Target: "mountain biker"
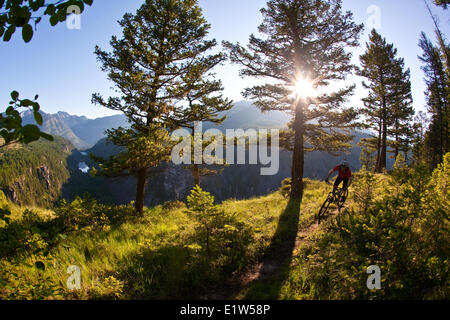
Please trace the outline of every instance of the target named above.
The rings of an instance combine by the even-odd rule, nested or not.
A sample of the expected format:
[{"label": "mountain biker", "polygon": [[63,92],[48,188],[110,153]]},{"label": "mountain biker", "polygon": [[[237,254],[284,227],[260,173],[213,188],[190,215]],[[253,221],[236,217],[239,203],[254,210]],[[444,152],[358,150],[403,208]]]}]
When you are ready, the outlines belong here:
[{"label": "mountain biker", "polygon": [[341,182],[343,182],[343,189],[346,190],[351,185],[352,179],[352,173],[347,161],[345,159],[342,163],[329,171],[327,179],[325,181],[328,183],[331,176],[334,172],[338,171],[339,173],[334,184],[333,191],[333,192],[337,189]]}]

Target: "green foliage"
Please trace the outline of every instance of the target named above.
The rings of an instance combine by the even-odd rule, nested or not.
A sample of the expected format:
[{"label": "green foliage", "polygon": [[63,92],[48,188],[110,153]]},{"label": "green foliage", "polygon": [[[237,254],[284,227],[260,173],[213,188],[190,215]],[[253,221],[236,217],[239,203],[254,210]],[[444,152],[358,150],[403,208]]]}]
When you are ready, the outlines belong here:
[{"label": "green foliage", "polygon": [[[176,208],[170,210],[161,206],[146,210],[143,217],[129,216],[132,210],[124,207],[121,215],[115,206],[107,207],[97,204],[88,198],[64,204],[54,211],[61,213],[46,222],[39,232],[49,229],[50,225],[56,228],[45,239],[49,253],[45,258],[43,254],[44,250],[35,255],[32,250],[24,248],[6,257],[0,255],[0,299],[153,299],[199,297],[206,288],[214,287],[227,279],[230,275],[243,269],[249,262],[258,259],[267,248],[277,227],[277,220],[286,202],[278,193],[263,198],[240,201],[226,201],[218,211],[237,212],[231,224],[215,234],[215,241],[224,243],[208,255],[200,244],[203,240],[203,234],[196,219],[185,213],[185,207],[178,203]],[[79,265],[82,272],[82,290],[70,291],[65,287],[67,277],[66,270],[68,265]],[[108,228],[98,222],[102,211],[107,216],[109,221],[119,221]],[[40,260],[46,269],[38,269],[36,264]],[[113,219],[108,212],[117,210]],[[84,227],[88,224],[95,224],[96,228]],[[50,291],[55,283],[57,291]],[[121,223],[121,217],[129,217]],[[252,225],[252,232],[248,229],[248,225]],[[94,213],[89,218],[89,211]],[[30,229],[30,224],[23,227]]]},{"label": "green foliage", "polygon": [[109,159],[104,159],[91,155],[92,158],[100,163],[100,170],[93,169],[92,174],[96,175],[117,176],[136,175],[142,168],[146,169],[155,168],[162,162],[169,160],[171,148],[174,144],[169,138],[167,131],[156,125],[148,134],[141,134],[131,129],[126,129],[120,128],[107,131],[108,137],[108,141],[117,146],[122,147],[122,151],[116,155],[112,155]]},{"label": "green foliage", "polygon": [[41,21],[43,16],[48,16],[51,25],[54,26],[58,23],[66,20],[67,16],[73,13],[67,9],[75,4],[83,13],[85,3],[92,6],[93,0],[56,0],[52,2],[47,2],[44,0],[0,0],[0,37],[4,36],[2,40],[8,42],[17,29],[18,28],[22,28],[22,37],[25,42],[30,42],[34,34],[32,24],[34,21],[34,28],[36,28],[37,24]]},{"label": "green foliage", "polygon": [[361,147],[360,159],[359,159],[362,166],[363,168],[364,166],[367,170],[371,170],[374,171],[376,167],[377,163],[377,158],[378,142],[378,138],[374,137],[369,137],[371,138],[362,138],[358,144],[359,147]]},{"label": "green foliage", "polygon": [[141,214],[143,213],[145,190],[147,182],[147,176],[160,170],[158,167],[161,163],[169,160],[172,148],[176,143],[170,140],[169,134],[165,129],[161,128],[160,124],[154,125],[150,123],[143,132],[132,129],[126,129],[120,128],[107,131],[109,141],[117,146],[122,147],[122,151],[118,155],[113,155],[108,159],[104,159],[91,154],[91,158],[99,162],[100,169],[92,168],[91,175],[102,175],[115,177],[122,176],[133,176],[137,177],[137,183],[138,187],[136,195],[135,208]]},{"label": "green foliage", "polygon": [[73,202],[69,203],[64,200],[55,208],[53,217],[45,217],[32,210],[24,210],[19,219],[9,220],[7,224],[2,228],[0,228],[0,256],[10,256],[29,251],[35,254],[42,253],[48,254],[48,250],[60,240],[59,235],[77,231],[86,232],[94,230],[101,230],[106,231],[113,227],[117,226],[125,221],[134,217],[134,211],[131,205],[118,206],[99,204],[97,201],[86,194],[83,198],[77,197]]},{"label": "green foliage", "polygon": [[[105,101],[99,94],[93,94],[93,102],[113,110],[123,111],[128,118],[134,129],[143,132],[147,126],[163,121],[164,126],[173,129],[199,120],[208,119],[218,122],[217,112],[228,110],[231,106],[229,101],[221,97],[220,92],[222,90],[220,81],[211,79],[211,69],[225,60],[225,56],[221,53],[212,55],[205,54],[217,45],[215,40],[205,40],[210,26],[204,18],[196,0],[148,0],[138,9],[135,15],[125,14],[120,24],[123,29],[123,38],[113,37],[111,41],[112,52],[108,53],[97,47],[95,52],[108,76],[117,86],[122,96]],[[183,101],[189,103],[189,109],[177,102]]]},{"label": "green foliage", "polygon": [[37,214],[34,210],[24,210],[20,219],[15,219],[6,224],[7,225],[0,229],[0,256],[4,257],[22,254],[27,251],[33,252],[35,254],[48,253],[47,249],[50,243],[55,237],[57,232],[53,225],[49,223],[49,219],[43,217]]},{"label": "green foliage", "polygon": [[[7,300],[27,300],[31,299],[36,300],[42,300],[50,298],[61,299],[63,290],[59,286],[59,284],[55,282],[53,278],[45,273],[45,269],[41,267],[45,265],[43,262],[37,263],[41,268],[37,268],[36,265],[27,264],[18,265],[4,260],[0,260],[0,298]],[[28,277],[32,274],[32,278]]]},{"label": "green foliage", "polygon": [[[194,180],[194,185],[200,185],[200,180],[202,176],[212,176],[223,172],[224,168],[228,166],[225,161],[225,159],[217,157],[216,155],[211,153],[211,148],[224,148],[226,143],[229,143],[222,134],[220,138],[216,136],[208,137],[196,134],[191,134],[190,137],[191,142],[189,151],[191,159],[190,160],[192,164],[183,166],[192,172]],[[203,159],[203,163],[214,164],[214,168],[212,165],[196,164],[196,157],[200,156]],[[221,123],[225,118],[222,119],[214,118],[213,119],[216,124]],[[180,157],[184,157],[185,148],[180,153]],[[189,129],[194,133],[194,125]],[[208,149],[209,153],[208,155],[204,152]],[[235,144],[237,144],[237,139],[235,139]],[[182,138],[186,140],[186,137]]]},{"label": "green foliage", "polygon": [[245,255],[245,249],[251,241],[251,231],[247,225],[237,219],[236,214],[231,214],[224,211],[214,204],[214,197],[209,193],[203,190],[197,185],[192,189],[191,194],[187,197],[188,208],[187,212],[193,216],[197,222],[197,240],[203,250],[210,256],[216,256],[221,254],[234,255],[233,259],[241,259],[240,255]]},{"label": "green foliage", "polygon": [[177,201],[173,201],[165,202],[162,206],[163,209],[169,211],[178,209],[182,209],[186,208],[186,204],[183,202],[176,200]]},{"label": "green foliage", "polygon": [[[374,182],[374,176],[366,172],[361,175],[355,183],[355,205],[338,219],[331,221],[329,227],[316,235],[317,241],[302,248],[301,252],[296,259],[298,266],[293,268],[289,279],[284,288],[284,295],[291,298],[324,299],[446,299],[449,295],[450,282],[449,271],[450,242],[449,199],[449,164],[450,156],[446,156],[446,162],[436,170],[431,178],[423,167],[411,168],[397,167],[394,174],[386,180],[380,175]],[[366,288],[367,268],[370,264],[381,267],[382,289],[371,291]]]},{"label": "green foliage", "polygon": [[68,232],[80,230],[88,231],[95,230],[109,230],[110,226],[115,226],[136,215],[134,209],[131,205],[124,205],[120,206],[101,204],[87,194],[82,197],[77,197],[73,202],[69,203],[65,200],[62,200],[58,206],[54,209],[56,218],[55,217],[55,222],[58,226],[61,232]]},{"label": "green foliage", "polygon": [[8,204],[7,198],[6,197],[2,191],[0,191],[0,208],[3,208],[7,206]]},{"label": "green foliage", "polygon": [[9,147],[0,150],[0,189],[6,193],[9,192],[9,197],[15,202],[21,205],[27,205],[50,206],[61,196],[61,186],[68,181],[70,175],[67,166],[67,158],[73,148],[71,143],[59,137],[55,137],[55,142],[49,142],[44,140],[34,142],[30,144],[17,147]]},{"label": "green foliage", "polygon": [[53,142],[53,137],[45,133],[40,131],[39,127],[35,125],[22,125],[22,119],[18,110],[25,108],[32,108],[35,121],[40,126],[43,121],[42,116],[39,112],[40,106],[36,101],[38,99],[38,95],[36,95],[34,100],[32,101],[28,99],[19,99],[19,94],[16,90],[11,93],[11,100],[5,112],[0,114],[0,135],[3,139],[3,143],[0,147],[0,149],[8,145],[15,143],[22,143],[26,144],[38,140],[42,137]]},{"label": "green foliage", "polygon": [[[35,299],[60,298],[63,294],[67,297],[68,292],[58,282],[53,276],[54,267],[58,262],[53,256],[54,249],[60,246],[68,249],[72,246],[65,244],[68,234],[84,234],[94,231],[105,232],[117,227],[122,223],[133,218],[134,210],[133,206],[109,206],[100,204],[95,200],[86,195],[82,198],[78,198],[70,204],[64,201],[55,209],[55,215],[46,217],[32,210],[24,210],[20,217],[10,221],[4,226],[0,228],[0,299]],[[120,285],[111,277],[106,279],[105,285],[92,292],[93,298],[101,292],[103,297],[108,297],[108,291],[114,297],[120,293]],[[87,260],[92,259],[90,251],[85,248],[84,255]]]},{"label": "green foliage", "polygon": [[425,72],[425,81],[427,85],[427,89],[426,94],[428,111],[431,118],[427,131],[418,144],[422,152],[421,159],[426,161],[431,171],[438,166],[437,165],[443,161],[443,156],[450,151],[450,136],[449,132],[450,124],[450,115],[448,106],[450,102],[450,86],[449,55],[448,44],[441,42],[441,49],[433,44],[423,32],[419,44],[423,52],[422,56],[418,58],[423,62],[422,70]]},{"label": "green foliage", "polygon": [[282,181],[280,191],[283,196],[283,197],[288,198],[291,192],[291,188],[292,180],[291,178],[287,178]]},{"label": "green foliage", "polygon": [[[135,216],[132,206],[106,206],[89,197],[78,198],[71,203],[62,202],[53,215],[45,217],[35,211],[26,211],[19,217],[0,227],[0,299],[157,299],[199,297],[211,287],[221,286],[230,275],[257,261],[272,248],[274,236],[285,229],[298,229],[289,219],[281,227],[280,219],[287,203],[280,191],[265,197],[239,201],[227,201],[218,206],[210,194],[197,187],[192,192],[188,200],[188,211],[183,203],[177,202],[145,210],[143,216]],[[287,267],[288,277],[284,282],[279,298],[300,299],[441,299],[449,296],[449,209],[450,153],[430,177],[423,166],[413,169],[398,164],[390,176],[378,175],[365,171],[355,174],[348,203],[348,211],[335,220],[331,219],[320,229],[308,235]],[[298,225],[303,231],[314,224],[315,216],[330,187],[321,182],[307,179]],[[373,264],[380,266],[382,273],[382,290],[370,292],[366,287],[367,267]],[[66,268],[74,264],[80,266],[82,273],[82,289],[70,292],[65,286],[67,278]],[[271,289],[269,281],[261,281],[267,286],[259,285],[265,297]],[[210,234],[208,254],[206,235]]]},{"label": "green foliage", "polygon": [[[366,52],[360,56],[361,64],[357,74],[367,79],[363,83],[364,88],[369,89],[369,95],[363,99],[364,107],[360,110],[365,116],[364,126],[378,132],[377,136],[362,142],[363,151],[362,156],[366,166],[371,165],[371,155],[376,151],[376,162],[375,169],[379,174],[386,168],[387,152],[390,144],[396,157],[400,151],[408,152],[411,138],[410,125],[413,115],[410,75],[410,69],[405,70],[404,59],[397,57],[397,51],[393,44],[389,44],[374,28],[366,47]],[[388,141],[391,137],[393,141]]]},{"label": "green foliage", "polygon": [[368,170],[364,168],[355,175],[355,183],[352,184],[353,188],[352,192],[353,198],[358,208],[358,211],[364,214],[367,212],[368,208],[372,205],[375,198],[375,188],[377,181],[375,175]]},{"label": "green foliage", "polygon": [[[141,139],[154,139],[154,144],[170,147],[163,139],[157,139],[158,129],[170,132],[184,126],[190,126],[193,122],[206,120],[218,123],[224,120],[218,116],[218,112],[229,110],[232,104],[220,94],[223,89],[220,81],[215,79],[212,69],[224,61],[226,56],[222,53],[207,55],[216,45],[216,40],[206,40],[210,26],[205,19],[199,6],[197,0],[146,0],[134,15],[126,13],[119,23],[123,30],[123,38],[112,37],[110,44],[113,49],[111,53],[105,52],[97,46],[95,52],[105,71],[118,88],[119,97],[111,97],[106,101],[98,94],[93,94],[92,102],[113,110],[122,111],[127,117],[131,125],[128,135],[134,135]],[[105,169],[110,168],[116,172],[128,171],[138,177],[135,206],[138,212],[143,213],[144,199],[148,170],[167,159],[167,152],[153,152],[150,158],[147,154],[150,149],[143,147],[144,143],[130,144],[124,141],[123,130],[109,131],[110,142],[120,141],[118,145],[128,147],[122,156],[132,162],[131,166],[122,159],[117,158],[105,165]],[[146,161],[152,162],[151,166]]]},{"label": "green foliage", "polygon": [[427,129],[429,122],[429,118],[425,112],[419,111],[414,119],[413,130],[413,139],[412,144],[413,142],[412,155],[412,165],[417,165],[420,163],[429,163],[432,162],[426,158],[434,155],[427,155],[425,151],[425,138]]}]

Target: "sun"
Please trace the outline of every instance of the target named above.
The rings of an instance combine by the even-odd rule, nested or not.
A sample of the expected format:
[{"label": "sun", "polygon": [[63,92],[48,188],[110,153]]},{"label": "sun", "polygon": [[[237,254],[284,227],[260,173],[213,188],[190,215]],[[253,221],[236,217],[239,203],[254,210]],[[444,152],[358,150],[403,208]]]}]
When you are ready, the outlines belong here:
[{"label": "sun", "polygon": [[315,96],[317,94],[317,90],[314,86],[313,82],[303,77],[298,77],[295,82],[295,86],[293,88],[292,96],[304,98],[311,97]]}]

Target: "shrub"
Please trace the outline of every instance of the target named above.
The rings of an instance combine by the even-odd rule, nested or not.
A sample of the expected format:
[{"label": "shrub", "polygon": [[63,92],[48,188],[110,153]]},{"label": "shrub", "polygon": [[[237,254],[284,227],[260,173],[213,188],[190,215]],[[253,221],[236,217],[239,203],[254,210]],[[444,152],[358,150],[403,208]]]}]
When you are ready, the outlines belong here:
[{"label": "shrub", "polygon": [[369,171],[362,169],[356,176],[355,182],[353,185],[353,198],[355,202],[358,207],[359,211],[365,214],[369,208],[373,203],[375,196],[376,179],[374,174]]},{"label": "shrub", "polygon": [[53,298],[60,299],[62,298],[62,290],[55,281],[44,272],[45,266],[40,260],[39,263],[39,268],[31,265],[27,266],[22,263],[22,265],[14,264],[4,260],[0,260],[0,300],[25,300],[29,299],[36,300],[41,300]]},{"label": "shrub", "polygon": [[74,201],[70,203],[65,200],[62,200],[58,207],[55,208],[56,222],[63,232],[78,230],[83,230],[87,231],[97,229],[108,230],[111,225],[117,225],[132,217],[136,216],[135,211],[132,205],[121,205],[121,206],[101,204],[87,194],[82,197],[77,197]]},{"label": "shrub", "polygon": [[0,189],[0,208],[3,208],[7,206],[8,204],[7,198],[6,197],[4,193]]},{"label": "shrub", "polygon": [[288,198],[291,192],[291,188],[292,180],[291,178],[287,178],[282,181],[280,191],[284,198]]},{"label": "shrub", "polygon": [[162,206],[163,210],[168,211],[184,208],[186,208],[186,204],[183,202],[176,200],[178,201],[171,201],[165,202]]},{"label": "shrub", "polygon": [[214,197],[210,193],[203,191],[197,184],[193,189],[188,197],[188,208],[187,213],[191,214],[197,221],[197,239],[200,244],[206,251],[207,255],[215,255],[227,252],[235,254],[234,250],[241,251],[241,246],[247,246],[250,240],[248,236],[249,230],[245,223],[238,221],[236,214],[230,214],[220,209],[220,207],[214,204]]},{"label": "shrub", "polygon": [[47,252],[49,244],[55,237],[57,233],[57,230],[50,220],[50,219],[43,217],[36,212],[35,211],[26,209],[24,210],[20,219],[11,220],[6,226],[0,229],[0,256],[11,256],[26,251],[30,251],[36,254],[43,252]]}]

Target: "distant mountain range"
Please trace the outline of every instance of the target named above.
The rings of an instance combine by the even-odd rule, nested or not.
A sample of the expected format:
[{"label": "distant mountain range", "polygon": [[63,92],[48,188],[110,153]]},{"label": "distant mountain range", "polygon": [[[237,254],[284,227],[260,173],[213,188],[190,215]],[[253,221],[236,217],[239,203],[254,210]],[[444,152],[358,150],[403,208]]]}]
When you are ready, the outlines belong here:
[{"label": "distant mountain range", "polygon": [[[44,113],[42,130],[55,136],[60,136],[71,142],[65,143],[63,139],[57,138],[56,142],[39,142],[15,151],[3,150],[0,154],[0,188],[12,201],[20,203],[38,203],[56,201],[59,196],[69,200],[86,192],[101,201],[122,204],[134,200],[136,184],[135,178],[117,178],[93,177],[87,173],[90,168],[97,165],[89,156],[90,153],[106,158],[121,151],[118,147],[107,142],[105,138],[105,130],[129,125],[123,115],[91,119],[81,116],[74,116],[62,111],[55,114]],[[261,165],[229,165],[219,175],[203,177],[201,181],[202,187],[212,193],[220,201],[230,198],[242,199],[269,193],[279,188],[282,180],[291,175],[292,153],[281,149],[279,172],[273,176],[260,176]],[[163,164],[165,170],[150,179],[145,201],[146,205],[154,205],[173,200],[185,200],[193,184],[192,174],[182,166],[177,166],[172,163]],[[261,113],[255,106],[248,102],[238,102],[230,111],[223,113],[228,118],[217,128],[223,131],[227,129],[272,128],[285,128],[291,117],[283,112],[273,112]],[[328,171],[344,158],[348,160],[352,170],[357,171],[361,168],[359,159],[361,150],[357,145],[361,138],[369,137],[367,132],[354,132],[353,147],[348,155],[334,156],[324,152],[314,152],[306,154],[304,177],[316,179],[324,179]],[[22,114],[24,123],[35,123],[31,111]],[[203,131],[216,125],[209,123],[203,123]],[[388,158],[388,168],[392,167],[394,160]],[[41,156],[53,154],[52,159]],[[53,195],[44,199],[43,194]],[[60,153],[52,153],[56,149],[60,149]],[[77,148],[67,147],[67,143]],[[13,163],[21,163],[20,168]]]},{"label": "distant mountain range", "polygon": [[[55,114],[49,114],[41,111],[43,118],[43,123],[41,130],[52,135],[63,137],[71,142],[78,150],[85,150],[91,148],[100,140],[105,137],[105,131],[108,129],[127,126],[128,124],[126,117],[123,115],[117,115],[92,119],[82,116],[71,115],[65,112],[59,112]],[[21,114],[24,124],[35,124],[35,120],[31,111],[26,111]]]},{"label": "distant mountain range", "polygon": [[[60,112],[53,114],[42,112],[43,118],[43,123],[41,130],[52,135],[63,137],[71,142],[79,151],[90,149],[98,142],[105,137],[105,131],[108,129],[130,126],[125,116],[121,115],[102,117],[95,119],[89,119],[84,116],[71,115],[66,112]],[[229,111],[221,113],[221,116],[227,116],[227,119],[218,127],[219,129],[234,128],[240,128],[244,129],[253,128],[281,128],[285,127],[289,120],[289,116],[285,112],[276,111],[261,113],[255,106],[248,102],[243,101],[235,104],[234,108]],[[26,111],[21,114],[24,124],[35,124],[35,120],[31,111]],[[204,123],[204,129],[210,128],[216,125],[209,123]]]},{"label": "distant mountain range", "polygon": [[[255,128],[255,129],[262,128],[277,128],[281,129],[286,127],[291,118],[286,112],[278,111],[271,111],[263,113],[255,106],[251,102],[242,101],[234,104],[233,108],[231,110],[221,113],[220,116],[226,116],[225,121],[217,127],[221,130],[228,129],[235,129],[240,128],[244,129]],[[207,129],[216,126],[213,124],[205,124],[203,127]]]}]

